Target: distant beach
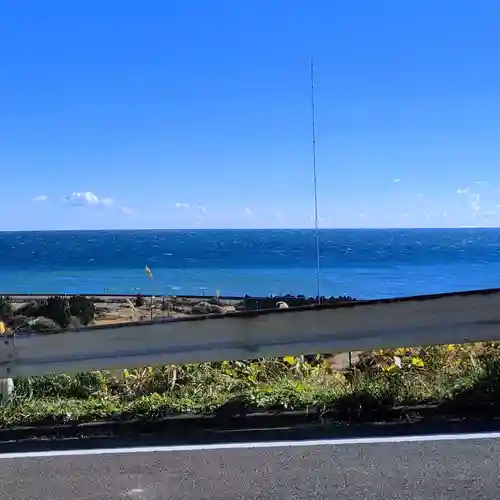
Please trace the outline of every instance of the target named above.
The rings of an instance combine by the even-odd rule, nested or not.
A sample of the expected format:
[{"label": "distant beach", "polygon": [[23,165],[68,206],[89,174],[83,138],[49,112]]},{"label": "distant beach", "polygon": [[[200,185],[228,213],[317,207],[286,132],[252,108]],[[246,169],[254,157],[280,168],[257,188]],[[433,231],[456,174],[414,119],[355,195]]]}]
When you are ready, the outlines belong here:
[{"label": "distant beach", "polygon": [[[87,294],[137,294],[214,296],[218,292],[223,296],[302,294],[312,296],[316,294],[316,262],[314,230],[191,230],[187,231],[152,230],[148,231],[96,231],[0,232],[0,294],[40,293],[47,294],[82,293]],[[495,229],[456,229],[320,230],[321,271],[321,294],[328,296],[349,295],[356,298],[377,298],[495,287],[500,286],[500,232]],[[144,271],[146,264],[152,269],[153,279],[148,278]]]}]

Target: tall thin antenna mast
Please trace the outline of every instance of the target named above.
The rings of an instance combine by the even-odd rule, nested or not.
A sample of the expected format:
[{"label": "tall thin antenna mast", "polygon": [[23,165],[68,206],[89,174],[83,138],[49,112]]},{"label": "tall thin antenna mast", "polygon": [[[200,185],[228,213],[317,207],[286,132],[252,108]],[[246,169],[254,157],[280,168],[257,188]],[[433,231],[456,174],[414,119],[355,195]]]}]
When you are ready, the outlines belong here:
[{"label": "tall thin antenna mast", "polygon": [[312,58],[311,61],[310,71],[311,85],[311,100],[312,122],[312,138],[313,160],[313,171],[314,193],[315,226],[316,250],[317,269],[316,270],[317,300],[319,304],[321,300],[320,289],[320,259],[319,236],[319,223],[318,208],[317,185],[316,158],[316,144],[315,121],[315,110],[314,87],[314,66]]}]

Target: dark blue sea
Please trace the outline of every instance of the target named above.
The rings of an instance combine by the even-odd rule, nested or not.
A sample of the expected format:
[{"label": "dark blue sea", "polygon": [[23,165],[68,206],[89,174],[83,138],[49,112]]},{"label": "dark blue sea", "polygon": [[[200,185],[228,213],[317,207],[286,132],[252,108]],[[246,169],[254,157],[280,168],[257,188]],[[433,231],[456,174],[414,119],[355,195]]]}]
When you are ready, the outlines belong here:
[{"label": "dark blue sea", "polygon": [[[311,230],[158,230],[125,231],[104,231],[4,232],[0,233],[0,293],[132,293],[212,295],[218,290],[222,296],[299,294],[316,295],[316,268],[315,233]],[[495,287],[500,287],[500,231],[496,229],[389,229],[385,230],[320,230],[321,280],[321,295],[348,295],[358,298],[378,298]],[[145,273],[146,264],[153,271],[153,281]]]}]

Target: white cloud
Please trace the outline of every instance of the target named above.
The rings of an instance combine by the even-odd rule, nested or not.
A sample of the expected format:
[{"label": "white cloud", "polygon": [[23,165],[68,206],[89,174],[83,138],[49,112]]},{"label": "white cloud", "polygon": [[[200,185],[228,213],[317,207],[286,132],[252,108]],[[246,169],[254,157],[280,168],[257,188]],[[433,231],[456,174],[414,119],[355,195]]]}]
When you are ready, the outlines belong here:
[{"label": "white cloud", "polygon": [[365,213],[361,213],[360,212],[359,217],[364,219],[365,217],[366,219],[366,214]]},{"label": "white cloud", "polygon": [[481,210],[481,195],[477,193],[471,191],[470,187],[466,187],[464,188],[458,188],[455,192],[460,195],[465,195],[467,203],[472,210],[477,213]]},{"label": "white cloud", "polygon": [[190,204],[189,203],[177,202],[175,204],[176,209],[188,209],[190,208]]},{"label": "white cloud", "polygon": [[206,213],[208,210],[206,206],[202,205],[198,205],[197,208],[200,212]]},{"label": "white cloud", "polygon": [[244,210],[244,214],[248,216],[252,216],[253,214],[252,210],[250,208],[246,207]]},{"label": "white cloud", "polygon": [[481,198],[480,194],[475,193],[471,193],[469,201],[469,205],[473,211],[477,212],[482,209],[481,208],[480,200]]},{"label": "white cloud", "polygon": [[109,197],[103,197],[101,198],[94,193],[89,191],[84,192],[74,192],[64,197],[64,202],[72,206],[79,207],[93,207],[97,209],[113,207],[113,210],[123,215],[131,215],[135,213],[135,211],[123,204],[117,205],[114,199]]},{"label": "white cloud", "polygon": [[33,198],[32,197],[32,201],[39,202],[44,202],[48,200],[48,196],[44,195],[40,195]]},{"label": "white cloud", "polygon": [[125,206],[121,206],[119,209],[122,214],[127,215],[131,215],[135,212],[133,210]]},{"label": "white cloud", "polygon": [[396,178],[391,181],[395,184],[396,184],[401,182],[401,179],[400,178]]},{"label": "white cloud", "polygon": [[92,192],[88,191],[86,192],[74,192],[70,195],[66,196],[64,200],[68,203],[74,206],[109,206],[114,203],[113,199],[108,197],[100,198]]},{"label": "white cloud", "polygon": [[489,184],[489,181],[483,180],[481,181],[475,181],[475,184],[478,185],[485,185]]}]

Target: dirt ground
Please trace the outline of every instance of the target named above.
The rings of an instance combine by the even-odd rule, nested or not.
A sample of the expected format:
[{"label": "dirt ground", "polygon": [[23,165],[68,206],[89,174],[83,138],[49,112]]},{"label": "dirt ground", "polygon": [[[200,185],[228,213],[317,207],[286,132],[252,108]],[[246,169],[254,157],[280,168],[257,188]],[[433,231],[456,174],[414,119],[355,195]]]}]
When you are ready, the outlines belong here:
[{"label": "dirt ground", "polygon": [[[92,325],[110,325],[141,321],[147,321],[167,317],[181,317],[210,312],[232,312],[240,301],[226,299],[219,301],[221,305],[210,304],[211,298],[157,297],[144,297],[144,304],[140,307],[136,307],[135,297],[128,298],[117,296],[93,296],[96,300],[95,304],[97,311],[95,319]],[[20,307],[35,298],[24,296],[11,297],[15,305]],[[42,299],[47,297],[39,296],[35,299]],[[217,310],[206,310],[206,308],[216,308]]]}]

